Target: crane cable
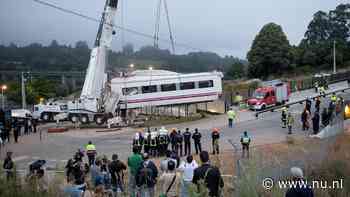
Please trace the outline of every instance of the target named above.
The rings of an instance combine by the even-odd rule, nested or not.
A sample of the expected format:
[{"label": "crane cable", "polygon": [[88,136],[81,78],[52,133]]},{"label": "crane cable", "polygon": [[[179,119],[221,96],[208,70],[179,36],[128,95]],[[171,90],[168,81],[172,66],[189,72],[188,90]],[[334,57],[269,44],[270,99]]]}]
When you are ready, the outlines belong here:
[{"label": "crane cable", "polygon": [[[60,7],[51,3],[46,2],[41,0],[31,0],[34,2],[59,10],[66,13],[81,17],[82,18],[95,22],[99,23],[101,21],[97,19],[80,13],[75,11],[70,10],[65,8]],[[122,27],[117,25],[109,24],[106,23],[106,24],[119,29],[123,30],[132,34],[147,38],[152,39],[154,39],[154,36],[148,34],[124,27]],[[189,49],[193,50],[202,51],[207,51],[196,47],[193,47],[187,44],[183,43],[178,43],[174,42],[174,45]],[[170,42],[166,39],[160,38],[157,40],[168,43]]]},{"label": "crane cable", "polygon": [[173,54],[175,54],[175,49],[173,35],[171,27],[169,14],[168,9],[167,2],[168,1],[164,0],[164,6],[166,13],[167,20],[169,33],[170,37],[171,44],[172,46]]},{"label": "crane cable", "polygon": [[156,11],[156,15],[155,13],[156,17],[155,27],[154,38],[154,46],[155,48],[159,48],[159,43],[158,45],[159,39],[159,34],[160,22],[161,8],[162,0],[158,0],[157,8]]}]

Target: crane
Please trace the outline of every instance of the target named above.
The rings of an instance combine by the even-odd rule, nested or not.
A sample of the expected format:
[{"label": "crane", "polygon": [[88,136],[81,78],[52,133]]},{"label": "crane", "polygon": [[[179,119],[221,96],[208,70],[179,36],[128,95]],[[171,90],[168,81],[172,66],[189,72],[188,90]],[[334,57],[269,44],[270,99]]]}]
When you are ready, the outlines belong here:
[{"label": "crane", "polygon": [[173,35],[171,26],[169,14],[167,2],[166,0],[158,0],[158,2],[156,12],[156,21],[155,25],[154,42],[154,46],[155,48],[159,48],[159,40],[160,20],[162,8],[162,3],[164,6],[164,8],[166,15],[167,22],[170,39],[172,50],[173,53],[175,53],[175,47]]}]

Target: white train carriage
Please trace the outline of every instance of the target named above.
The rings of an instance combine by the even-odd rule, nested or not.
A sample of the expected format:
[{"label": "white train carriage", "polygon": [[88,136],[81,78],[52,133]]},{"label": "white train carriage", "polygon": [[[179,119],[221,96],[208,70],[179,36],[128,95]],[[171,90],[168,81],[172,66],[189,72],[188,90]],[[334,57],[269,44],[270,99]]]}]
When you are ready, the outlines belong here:
[{"label": "white train carriage", "polygon": [[178,104],[207,102],[217,100],[222,93],[222,80],[223,74],[220,72],[209,72],[186,74],[182,74],[174,72],[162,70],[138,70],[133,72],[129,76],[112,79],[111,84],[112,92],[117,93],[119,96],[120,109],[128,108],[129,109],[146,107],[151,106],[161,106]]}]

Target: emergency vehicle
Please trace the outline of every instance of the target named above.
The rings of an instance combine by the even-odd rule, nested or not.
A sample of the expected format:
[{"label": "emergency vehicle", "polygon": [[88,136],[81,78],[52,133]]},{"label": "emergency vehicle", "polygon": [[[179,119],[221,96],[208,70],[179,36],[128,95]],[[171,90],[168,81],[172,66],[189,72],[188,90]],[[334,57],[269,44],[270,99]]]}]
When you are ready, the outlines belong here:
[{"label": "emergency vehicle", "polygon": [[269,107],[284,104],[289,101],[289,97],[291,92],[290,87],[288,83],[285,83],[279,80],[273,80],[275,81],[264,82],[261,87],[257,88],[254,93],[252,98],[248,99],[247,103],[250,109],[255,110],[263,110]]}]

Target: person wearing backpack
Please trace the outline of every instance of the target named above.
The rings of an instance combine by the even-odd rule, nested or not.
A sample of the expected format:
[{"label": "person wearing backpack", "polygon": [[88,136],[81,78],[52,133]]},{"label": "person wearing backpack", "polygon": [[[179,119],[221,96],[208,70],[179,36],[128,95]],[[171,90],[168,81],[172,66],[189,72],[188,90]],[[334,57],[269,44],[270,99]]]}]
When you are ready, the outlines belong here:
[{"label": "person wearing backpack", "polygon": [[196,161],[194,160],[192,155],[188,155],[190,156],[187,156],[186,161],[185,161],[180,165],[179,170],[180,171],[182,172],[181,189],[181,197],[188,197],[189,195],[189,187],[191,184],[193,177],[194,170],[198,167],[198,165]]},{"label": "person wearing backpack", "polygon": [[147,153],[143,153],[143,162],[136,176],[136,185],[140,188],[141,192],[140,190],[141,197],[154,197],[155,195],[155,186],[157,182],[158,172],[158,170],[156,166],[153,162],[154,161],[149,160],[149,156]]},{"label": "person wearing backpack", "polygon": [[[123,192],[124,190],[124,172],[127,168],[125,164],[121,161],[118,159],[118,155],[117,154],[113,154],[112,157],[112,161],[109,165],[109,171],[111,175],[111,180],[112,188],[114,192],[119,192],[117,191]],[[137,146],[136,148],[138,148]]]},{"label": "person wearing backpack", "polygon": [[[180,176],[177,172],[176,174],[175,167],[176,165],[174,161],[170,160],[168,163],[168,171],[164,172],[161,176],[159,180],[159,185],[161,185],[161,193],[160,197],[178,197],[179,195],[179,190]],[[184,196],[180,195],[183,197],[186,197]]]},{"label": "person wearing backpack", "polygon": [[7,180],[8,180],[13,177],[14,173],[14,163],[12,159],[12,151],[11,153],[10,151],[6,153],[6,157],[3,164],[3,168],[6,172],[6,176]]},{"label": "person wearing backpack", "polygon": [[206,151],[202,151],[200,154],[200,159],[202,163],[202,165],[194,170],[194,172],[192,182],[198,186],[199,186],[200,182],[200,180],[203,180],[206,186],[209,191],[209,196],[212,197],[219,197],[220,195],[220,188],[224,188],[224,184],[219,168],[210,164],[209,155],[210,154]]}]

